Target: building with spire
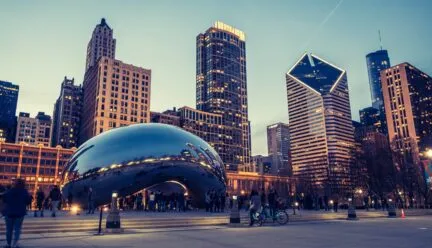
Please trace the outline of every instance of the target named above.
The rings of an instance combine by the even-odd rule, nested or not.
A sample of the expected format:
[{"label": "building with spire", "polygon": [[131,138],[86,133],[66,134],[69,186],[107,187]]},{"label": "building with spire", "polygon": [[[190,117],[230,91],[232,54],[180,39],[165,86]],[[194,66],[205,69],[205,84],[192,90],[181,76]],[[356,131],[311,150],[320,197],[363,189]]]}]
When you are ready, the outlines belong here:
[{"label": "building with spire", "polygon": [[[380,72],[390,67],[390,61],[387,50],[380,49],[380,50],[370,53],[366,55],[366,60],[368,73],[372,107],[378,111],[379,117],[378,121],[373,125],[379,127],[378,130],[379,131],[386,134],[387,130],[384,105],[383,98],[383,92],[381,84]],[[370,111],[370,109],[366,111]]]},{"label": "building with spire", "polygon": [[223,146],[222,151],[218,151],[228,170],[237,170],[240,165],[247,165],[251,164],[251,157],[250,124],[248,118],[247,86],[246,71],[246,49],[245,36],[244,32],[224,23],[217,21],[215,24],[204,32],[199,34],[196,39],[197,58],[196,75],[196,104],[197,110],[222,115],[222,124],[224,127],[221,137]]},{"label": "building with spire", "polygon": [[286,75],[289,121],[289,128],[293,175],[313,186],[319,193],[330,189],[333,194],[341,194],[350,188],[350,176],[349,172],[352,162],[352,154],[354,146],[354,139],[346,71],[334,65],[315,55],[306,53],[293,65]]},{"label": "building with spire", "polygon": [[100,23],[95,28],[88,44],[86,66],[86,71],[83,84],[83,103],[79,136],[79,143],[81,144],[94,136],[111,129],[138,123],[146,123],[150,122],[150,102],[151,70],[125,63],[119,60],[115,59],[115,46],[116,42],[113,36],[113,29],[110,28],[103,18]]},{"label": "building with spire", "polygon": [[115,58],[116,41],[113,37],[113,31],[107,23],[105,19],[106,18],[102,18],[100,24],[96,25],[95,29],[93,31],[92,36],[87,46],[86,65],[85,72],[92,66],[96,65],[100,57],[104,56],[110,58]]}]

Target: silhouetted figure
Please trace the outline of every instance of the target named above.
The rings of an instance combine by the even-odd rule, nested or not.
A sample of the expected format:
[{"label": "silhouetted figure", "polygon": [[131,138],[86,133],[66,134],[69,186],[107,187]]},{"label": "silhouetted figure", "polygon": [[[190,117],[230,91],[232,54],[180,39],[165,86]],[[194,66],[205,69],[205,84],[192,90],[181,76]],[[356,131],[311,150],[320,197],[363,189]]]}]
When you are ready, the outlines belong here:
[{"label": "silhouetted figure", "polygon": [[[6,227],[6,235],[7,247],[17,247],[20,236],[23,220],[26,213],[26,208],[28,204],[31,204],[31,197],[28,192],[25,188],[25,184],[24,180],[20,179],[16,179],[12,188],[5,193],[3,199],[5,206],[3,213],[5,217]],[[14,238],[12,243],[12,234]]]}]

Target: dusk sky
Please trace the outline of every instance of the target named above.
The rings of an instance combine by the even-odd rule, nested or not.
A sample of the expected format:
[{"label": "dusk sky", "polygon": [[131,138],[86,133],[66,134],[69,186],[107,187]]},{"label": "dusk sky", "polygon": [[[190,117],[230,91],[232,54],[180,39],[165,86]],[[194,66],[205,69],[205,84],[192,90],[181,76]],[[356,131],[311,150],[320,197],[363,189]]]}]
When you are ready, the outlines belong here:
[{"label": "dusk sky", "polygon": [[195,40],[198,33],[205,32],[217,19],[244,31],[246,35],[248,101],[252,133],[252,154],[267,154],[266,126],[278,122],[288,122],[288,114],[285,83],[285,74],[306,50],[311,52],[347,70],[353,119],[358,120],[358,110],[371,104],[365,57],[367,53],[380,49],[377,30],[381,30],[383,47],[388,50],[392,66],[407,61],[430,75],[432,71],[432,14],[432,0],[415,1],[395,0],[390,1],[362,0],[252,1],[229,0],[207,1],[159,1],[1,1],[0,6],[0,80],[9,81],[19,85],[20,89],[17,115],[19,111],[28,112],[33,116],[40,110],[52,115],[54,103],[58,96],[63,76],[74,77],[76,83],[82,84],[87,44],[96,25],[103,16],[114,30],[114,36],[117,40],[116,59],[152,70],[151,110],[162,111],[172,107],[195,106]]}]

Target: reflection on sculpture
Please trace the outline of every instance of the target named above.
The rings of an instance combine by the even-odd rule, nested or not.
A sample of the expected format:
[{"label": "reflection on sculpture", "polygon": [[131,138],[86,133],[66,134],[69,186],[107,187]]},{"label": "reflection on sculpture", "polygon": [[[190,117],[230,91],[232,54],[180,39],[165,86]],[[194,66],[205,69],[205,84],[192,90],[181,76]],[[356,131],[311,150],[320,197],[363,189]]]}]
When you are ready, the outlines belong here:
[{"label": "reflection on sculpture", "polygon": [[111,130],[94,137],[79,147],[66,166],[63,175],[63,185],[62,190],[65,197],[72,193],[74,202],[86,204],[88,188],[92,188],[94,192],[94,200],[96,205],[106,204],[110,202],[112,192],[116,190],[121,198],[146,188],[168,181],[177,181],[186,187],[193,201],[198,204],[203,204],[205,192],[211,189],[226,191],[226,177],[223,164],[217,152],[208,144],[198,137],[177,127],[161,124],[138,124]]}]

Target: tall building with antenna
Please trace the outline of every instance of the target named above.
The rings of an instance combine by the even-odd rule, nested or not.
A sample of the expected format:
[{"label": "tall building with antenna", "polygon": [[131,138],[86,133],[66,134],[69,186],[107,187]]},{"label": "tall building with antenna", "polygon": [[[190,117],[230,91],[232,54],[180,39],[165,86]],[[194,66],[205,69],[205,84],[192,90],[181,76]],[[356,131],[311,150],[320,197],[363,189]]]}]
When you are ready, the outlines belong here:
[{"label": "tall building with antenna", "polygon": [[370,53],[366,55],[366,60],[369,79],[370,92],[371,94],[372,107],[378,110],[379,114],[382,118],[380,118],[382,122],[381,126],[381,130],[383,133],[387,133],[386,129],[385,118],[384,104],[383,99],[383,94],[381,85],[380,74],[381,71],[390,68],[390,61],[387,50],[382,49],[381,36],[379,31],[380,49],[376,51]]}]

